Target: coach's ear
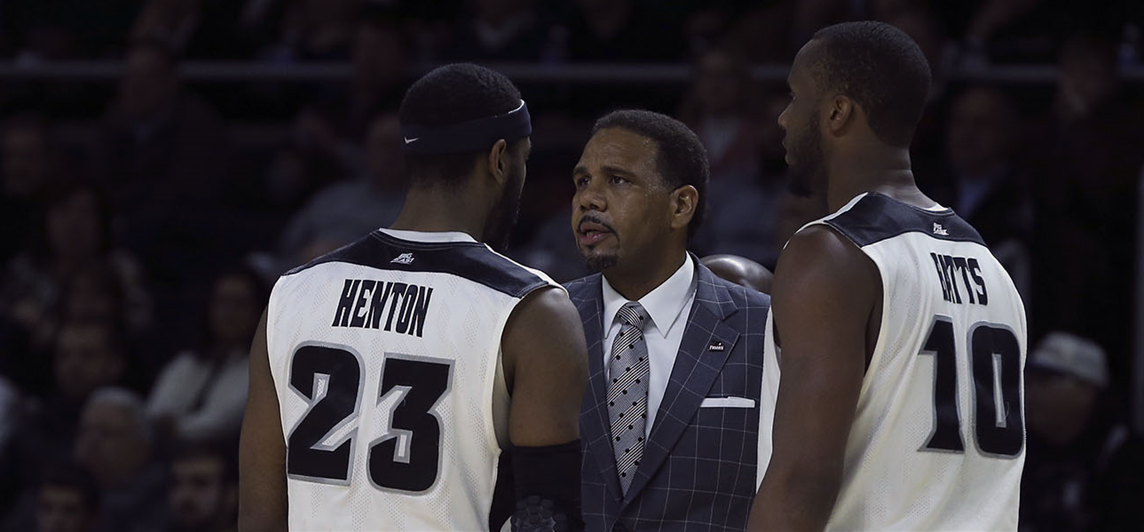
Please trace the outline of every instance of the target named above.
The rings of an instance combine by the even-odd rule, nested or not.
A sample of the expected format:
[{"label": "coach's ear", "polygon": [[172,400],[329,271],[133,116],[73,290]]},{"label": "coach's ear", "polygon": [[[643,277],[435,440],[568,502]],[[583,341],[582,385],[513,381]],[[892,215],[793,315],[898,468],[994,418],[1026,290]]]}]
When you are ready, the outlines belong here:
[{"label": "coach's ear", "polygon": [[503,139],[498,139],[489,151],[487,161],[489,174],[500,184],[504,184],[507,180],[508,176],[508,167],[509,163],[507,153],[507,142]]},{"label": "coach's ear", "polygon": [[672,193],[672,198],[670,205],[672,210],[671,215],[671,227],[674,229],[686,229],[689,225],[697,210],[699,199],[699,194],[696,188],[691,185],[685,185],[675,189]]}]

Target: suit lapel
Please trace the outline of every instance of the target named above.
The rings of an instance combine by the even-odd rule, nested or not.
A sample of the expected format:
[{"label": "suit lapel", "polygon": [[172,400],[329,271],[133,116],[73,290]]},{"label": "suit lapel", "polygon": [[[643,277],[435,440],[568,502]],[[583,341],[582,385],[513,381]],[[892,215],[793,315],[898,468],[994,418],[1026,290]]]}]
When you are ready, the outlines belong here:
[{"label": "suit lapel", "polygon": [[726,318],[738,310],[726,288],[716,282],[714,275],[696,259],[698,283],[695,299],[666,390],[634,479],[625,497],[625,504],[631,502],[663,464],[670,451],[690,423],[717,377],[739,336],[738,332],[725,323]]},{"label": "suit lapel", "polygon": [[605,406],[607,399],[607,389],[603,365],[603,347],[604,337],[602,319],[603,306],[601,277],[597,274],[588,284],[586,292],[576,305],[582,321],[588,343],[589,371],[589,384],[582,404],[580,422],[583,440],[588,442],[588,452],[595,460],[608,489],[616,499],[620,499],[622,494],[615,468],[614,450],[611,445],[609,415]]}]

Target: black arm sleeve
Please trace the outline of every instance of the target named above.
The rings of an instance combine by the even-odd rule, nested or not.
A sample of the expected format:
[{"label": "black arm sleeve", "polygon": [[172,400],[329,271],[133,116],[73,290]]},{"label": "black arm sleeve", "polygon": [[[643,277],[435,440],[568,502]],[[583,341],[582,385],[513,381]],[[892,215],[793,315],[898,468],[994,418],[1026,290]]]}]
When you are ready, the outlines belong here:
[{"label": "black arm sleeve", "polygon": [[541,447],[512,447],[512,456],[516,501],[516,507],[511,520],[512,530],[516,532],[577,532],[585,529],[581,513],[580,491],[581,487],[581,454],[580,439],[567,443]]}]

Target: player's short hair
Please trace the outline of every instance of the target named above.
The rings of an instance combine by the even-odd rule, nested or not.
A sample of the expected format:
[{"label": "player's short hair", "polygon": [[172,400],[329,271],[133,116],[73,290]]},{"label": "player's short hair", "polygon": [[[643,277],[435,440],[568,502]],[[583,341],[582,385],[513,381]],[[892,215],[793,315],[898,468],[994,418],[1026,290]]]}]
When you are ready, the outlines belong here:
[{"label": "player's short hair", "polygon": [[696,134],[683,123],[669,116],[645,110],[617,110],[602,117],[594,124],[592,135],[603,129],[622,128],[645,137],[653,141],[657,149],[656,168],[668,186],[673,189],[686,185],[692,185],[699,193],[699,199],[688,228],[688,238],[693,237],[705,218],[707,207],[706,193],[709,174],[709,168],[706,150]]},{"label": "player's short hair", "polygon": [[879,139],[891,145],[905,147],[909,145],[927,102],[931,79],[929,64],[919,46],[904,32],[888,24],[874,21],[860,21],[837,24],[820,30],[814,34],[813,40],[818,41],[820,48],[812,59],[812,74],[823,92],[838,92],[851,98],[865,111],[870,128]]},{"label": "player's short hair", "polygon": [[[415,82],[406,93],[399,110],[399,120],[403,125],[410,124],[421,126],[444,126],[504,114],[520,107],[522,99],[520,91],[507,77],[493,70],[473,64],[459,63],[436,68]],[[468,175],[474,164],[474,159],[485,151],[463,153],[425,154],[405,154],[406,168],[410,184],[414,186],[429,184],[457,184]],[[515,149],[518,143],[511,143],[509,149]]]}]

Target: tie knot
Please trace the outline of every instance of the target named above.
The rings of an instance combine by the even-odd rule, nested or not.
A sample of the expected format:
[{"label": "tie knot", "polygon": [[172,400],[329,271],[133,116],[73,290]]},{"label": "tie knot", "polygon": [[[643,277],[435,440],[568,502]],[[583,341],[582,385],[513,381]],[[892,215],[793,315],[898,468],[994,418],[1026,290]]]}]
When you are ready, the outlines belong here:
[{"label": "tie knot", "polygon": [[619,310],[617,315],[622,323],[643,330],[649,318],[645,309],[637,302],[629,302]]}]

